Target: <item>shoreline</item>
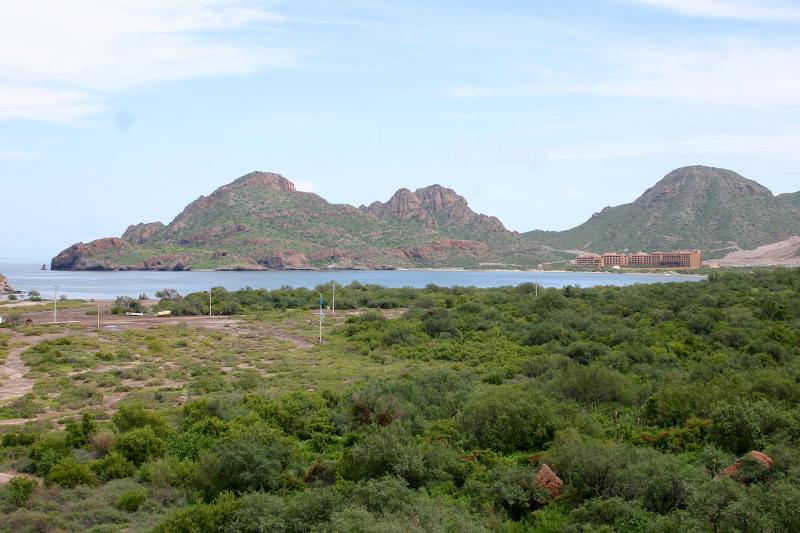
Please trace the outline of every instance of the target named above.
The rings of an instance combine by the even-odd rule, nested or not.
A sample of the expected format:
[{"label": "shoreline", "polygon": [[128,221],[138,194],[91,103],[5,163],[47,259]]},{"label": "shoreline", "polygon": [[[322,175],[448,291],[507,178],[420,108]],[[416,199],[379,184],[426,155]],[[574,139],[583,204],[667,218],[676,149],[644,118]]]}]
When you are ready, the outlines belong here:
[{"label": "shoreline", "polygon": [[[333,269],[324,268],[316,269],[312,268],[304,269],[202,269],[176,270],[135,269],[83,270],[78,269],[62,270],[51,270],[47,272],[74,273],[94,273],[103,274],[114,273],[147,272],[167,274],[210,273],[268,273],[272,272],[285,273],[311,272],[315,273],[360,272],[457,272],[468,273],[472,272],[513,273],[564,273],[587,274],[661,275],[700,277],[707,277],[707,274],[696,274],[680,272],[674,269],[666,270],[625,269],[604,271],[590,270],[540,269],[467,268],[457,267],[431,267],[415,268],[399,267],[388,269],[349,268]],[[737,266],[732,266],[724,268],[744,268]],[[778,267],[782,265],[774,265]]]}]

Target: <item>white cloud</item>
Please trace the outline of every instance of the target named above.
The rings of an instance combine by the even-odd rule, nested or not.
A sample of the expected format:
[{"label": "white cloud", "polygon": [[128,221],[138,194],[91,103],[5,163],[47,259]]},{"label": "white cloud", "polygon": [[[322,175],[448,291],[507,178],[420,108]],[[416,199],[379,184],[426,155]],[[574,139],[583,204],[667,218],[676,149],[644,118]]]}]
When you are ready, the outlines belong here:
[{"label": "white cloud", "polygon": [[635,2],[665,9],[687,16],[698,17],[737,19],[742,20],[779,22],[795,22],[800,21],[800,6],[795,2],[791,2],[768,0],[632,0]]},{"label": "white cloud", "polygon": [[162,81],[221,75],[250,73],[266,67],[284,64],[292,60],[291,51],[247,42],[232,30],[259,28],[280,22],[280,16],[238,0],[77,0],[67,3],[58,0],[40,0],[35,2],[0,1],[0,119],[70,120],[101,109],[106,96],[112,93]]},{"label": "white cloud", "polygon": [[299,181],[295,182],[295,186],[298,191],[307,192],[315,192],[315,187],[313,183],[309,181]]},{"label": "white cloud", "polygon": [[0,82],[0,120],[24,118],[28,119],[57,122],[65,122],[102,109],[102,105],[96,95],[87,92],[74,89],[56,89],[35,85],[4,84]]}]

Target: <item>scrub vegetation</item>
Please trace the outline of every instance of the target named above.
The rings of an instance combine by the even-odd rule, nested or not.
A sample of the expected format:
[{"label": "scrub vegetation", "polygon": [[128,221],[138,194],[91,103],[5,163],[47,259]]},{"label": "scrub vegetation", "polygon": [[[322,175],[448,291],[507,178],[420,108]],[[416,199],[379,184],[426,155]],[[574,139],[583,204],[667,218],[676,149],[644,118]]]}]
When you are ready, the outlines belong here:
[{"label": "scrub vegetation", "polygon": [[[800,531],[800,271],[794,270],[713,273],[706,282],[613,287],[544,289],[529,285],[492,289],[457,288],[389,289],[356,284],[336,289],[337,314],[326,313],[325,344],[317,344],[319,289],[212,291],[212,312],[237,316],[217,329],[181,325],[117,332],[54,331],[21,354],[35,383],[31,394],[0,405],[0,418],[27,418],[30,422],[1,426],[0,468],[16,477],[0,491],[0,531],[323,532],[587,532]],[[180,296],[167,291],[155,308],[179,315],[208,314],[208,293]],[[564,485],[542,483],[546,464]]]}]

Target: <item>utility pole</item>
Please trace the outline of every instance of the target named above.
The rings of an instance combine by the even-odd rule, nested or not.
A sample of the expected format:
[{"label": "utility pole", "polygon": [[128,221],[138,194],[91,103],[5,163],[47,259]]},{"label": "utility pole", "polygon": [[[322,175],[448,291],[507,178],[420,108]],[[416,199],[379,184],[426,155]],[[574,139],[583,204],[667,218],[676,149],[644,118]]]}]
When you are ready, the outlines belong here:
[{"label": "utility pole", "polygon": [[324,300],[322,294],[320,294],[319,309],[319,341],[321,345],[323,342],[323,324],[324,310],[323,308],[324,304]]},{"label": "utility pole", "polygon": [[332,290],[332,314],[335,315],[335,291],[336,283],[334,279],[332,282],[333,287]]},{"label": "utility pole", "polygon": [[535,280],[535,297],[538,297],[538,288],[539,284],[538,279],[537,277]]},{"label": "utility pole", "polygon": [[95,302],[96,300],[97,308],[97,329],[100,330],[100,302],[98,298],[96,296]]},{"label": "utility pole", "polygon": [[209,317],[211,320],[212,316],[212,288],[211,284],[213,283],[209,282]]},{"label": "utility pole", "polygon": [[58,295],[57,290],[58,292],[58,288],[56,285],[54,288],[54,315],[53,324],[57,323],[57,307]]}]

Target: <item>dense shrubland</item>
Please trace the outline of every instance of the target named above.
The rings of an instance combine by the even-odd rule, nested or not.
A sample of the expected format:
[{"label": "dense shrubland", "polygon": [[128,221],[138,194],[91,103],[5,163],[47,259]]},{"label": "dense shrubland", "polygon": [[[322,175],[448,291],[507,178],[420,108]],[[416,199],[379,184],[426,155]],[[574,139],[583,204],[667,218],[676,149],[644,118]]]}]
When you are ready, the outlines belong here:
[{"label": "dense shrubland", "polygon": [[[726,531],[800,531],[800,270],[712,273],[708,282],[535,291],[532,285],[495,289],[384,289],[356,284],[337,290],[337,309],[403,309],[400,317],[389,319],[376,310],[355,314],[333,332],[327,349],[355,359],[408,361],[407,371],[392,377],[374,378],[335,390],[297,390],[282,394],[222,387],[215,393],[197,393],[179,407],[158,407],[145,399],[124,403],[113,415],[87,411],[59,432],[7,427],[2,439],[4,461],[42,481],[42,487],[20,478],[0,492],[1,526],[10,531],[76,529],[111,531],[123,526],[161,531],[297,532],[492,531],[626,531],[649,532]],[[287,288],[275,291],[214,289],[220,312],[257,315],[265,310],[317,306],[320,291]],[[207,313],[207,295],[170,296],[158,304],[177,313]],[[541,464],[549,464],[565,484],[555,499],[535,479]],[[770,467],[745,455],[754,449],[773,459]],[[739,469],[730,476],[719,473],[739,458]]]}]

